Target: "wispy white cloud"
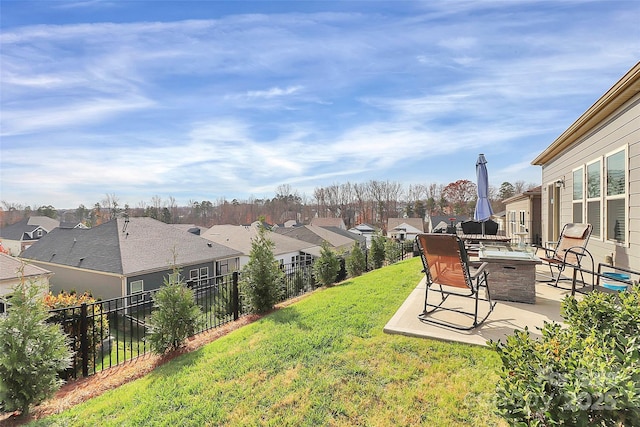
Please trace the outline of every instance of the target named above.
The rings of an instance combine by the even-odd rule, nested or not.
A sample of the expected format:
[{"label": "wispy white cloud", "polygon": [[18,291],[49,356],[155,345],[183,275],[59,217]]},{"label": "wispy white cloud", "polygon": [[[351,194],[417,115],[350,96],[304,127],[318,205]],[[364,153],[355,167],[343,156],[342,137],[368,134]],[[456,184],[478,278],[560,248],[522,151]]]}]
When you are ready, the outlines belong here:
[{"label": "wispy white cloud", "polygon": [[[150,10],[146,21],[125,18],[128,10],[137,14],[146,3],[73,2],[64,4],[87,17],[70,23],[8,26],[0,35],[0,67],[2,154],[2,199],[75,207],[90,194],[118,193],[132,204],[156,194],[178,194],[184,199],[210,199],[271,193],[279,183],[290,183],[311,194],[314,187],[340,180],[387,179],[451,181],[472,176],[477,152],[484,151],[491,164],[490,178],[536,180],[539,173],[527,163],[616,81],[640,57],[640,31],[631,17],[640,7],[631,3],[473,2],[402,2],[392,11],[370,2],[355,11],[332,11],[334,3],[326,2],[327,13],[245,11],[232,2],[218,4],[225,12],[201,5],[197,19],[175,19]],[[104,23],[95,15],[99,9],[120,11],[123,18]]]}]

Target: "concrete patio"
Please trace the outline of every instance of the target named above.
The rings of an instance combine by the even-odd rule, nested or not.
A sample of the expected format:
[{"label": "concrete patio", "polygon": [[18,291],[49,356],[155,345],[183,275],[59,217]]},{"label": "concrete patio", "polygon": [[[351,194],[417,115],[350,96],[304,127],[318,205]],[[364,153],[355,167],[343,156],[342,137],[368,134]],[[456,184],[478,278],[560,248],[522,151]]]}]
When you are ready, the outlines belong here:
[{"label": "concrete patio", "polygon": [[[461,331],[424,322],[417,318],[423,310],[425,287],[425,278],[423,278],[395,314],[384,327],[384,332],[388,333],[458,342],[482,346],[486,346],[488,340],[499,341],[505,341],[507,335],[512,335],[515,329],[523,329],[527,326],[533,338],[541,336],[537,328],[542,327],[545,322],[563,322],[560,313],[561,301],[571,291],[554,287],[542,282],[536,282],[536,303],[532,304],[503,301],[497,301],[494,310],[483,324],[470,331]],[[471,325],[470,317],[454,313],[440,311],[435,318],[465,325]],[[474,301],[470,298],[450,297],[446,303],[448,307],[457,307],[472,311]],[[481,303],[479,311],[481,315],[488,303]]]}]

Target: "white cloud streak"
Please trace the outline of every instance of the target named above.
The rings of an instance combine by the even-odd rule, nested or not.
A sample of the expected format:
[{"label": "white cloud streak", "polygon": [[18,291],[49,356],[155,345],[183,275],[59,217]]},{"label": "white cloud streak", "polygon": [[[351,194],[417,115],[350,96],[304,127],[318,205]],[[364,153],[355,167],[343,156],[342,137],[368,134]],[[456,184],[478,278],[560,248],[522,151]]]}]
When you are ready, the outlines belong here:
[{"label": "white cloud streak", "polygon": [[[109,192],[132,204],[158,193],[202,200],[270,193],[282,182],[301,186],[304,193],[337,180],[408,178],[407,170],[428,166],[428,172],[414,176],[417,183],[425,176],[447,182],[472,176],[476,155],[484,151],[497,179],[537,180],[538,170],[527,164],[621,76],[640,56],[640,33],[631,15],[640,13],[640,7],[630,3],[569,3],[438,2],[400,3],[393,14],[364,7],[357,12],[254,14],[234,14],[194,20],[103,23],[91,20],[78,24],[18,26],[4,29],[0,36],[1,88],[2,200],[70,207],[93,202]],[[100,4],[68,3],[79,10],[95,10]]]}]

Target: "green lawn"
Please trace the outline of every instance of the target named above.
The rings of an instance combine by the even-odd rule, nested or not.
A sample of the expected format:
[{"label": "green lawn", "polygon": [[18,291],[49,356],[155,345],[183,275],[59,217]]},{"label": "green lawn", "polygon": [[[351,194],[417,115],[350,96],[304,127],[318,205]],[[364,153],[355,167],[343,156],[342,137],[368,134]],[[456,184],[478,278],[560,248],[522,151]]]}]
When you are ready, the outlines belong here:
[{"label": "green lawn", "polygon": [[36,422],[30,425],[92,426],[99,425],[135,426],[272,425],[308,426],[329,425],[384,425],[475,426],[505,424],[493,412],[493,394],[500,362],[496,354],[488,349],[416,338],[384,334],[381,330],[422,277],[420,259],[414,258],[369,273],[331,288],[319,290],[301,301],[240,329],[192,353],[177,358],[144,377],[62,413]]}]

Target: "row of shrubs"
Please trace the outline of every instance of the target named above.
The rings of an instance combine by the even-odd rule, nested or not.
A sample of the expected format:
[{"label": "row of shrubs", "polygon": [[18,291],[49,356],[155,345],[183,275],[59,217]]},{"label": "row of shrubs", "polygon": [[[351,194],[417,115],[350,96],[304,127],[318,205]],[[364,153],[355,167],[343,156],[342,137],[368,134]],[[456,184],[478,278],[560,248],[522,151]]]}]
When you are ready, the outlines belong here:
[{"label": "row of shrubs", "polygon": [[[20,411],[27,415],[30,407],[52,395],[63,384],[58,374],[73,366],[79,366],[80,339],[69,340],[67,334],[78,337],[80,332],[67,327],[61,330],[60,322],[52,321],[49,310],[77,306],[83,302],[90,303],[95,301],[89,294],[63,293],[57,296],[49,295],[42,299],[36,285],[24,281],[13,291],[12,306],[8,315],[0,317],[0,410]],[[201,310],[195,301],[193,291],[175,274],[170,277],[179,279],[167,280],[154,296],[154,309],[148,322],[149,328],[147,338],[151,351],[157,354],[163,354],[177,349],[183,345],[186,339],[200,330]],[[269,240],[266,231],[262,229],[252,243],[249,263],[241,270],[239,287],[245,312],[262,313],[270,311],[283,298],[285,274],[273,254],[274,243]],[[411,247],[404,247],[379,235],[374,237],[367,254],[356,243],[347,254],[336,254],[326,243],[322,245],[321,254],[312,266],[313,282],[318,286],[328,286],[336,281],[343,266],[349,276],[358,276],[368,270],[398,261]],[[109,326],[105,315],[93,315],[92,320],[101,323],[91,329],[99,332],[101,336],[108,334]],[[100,344],[100,337],[87,343],[92,347]],[[74,343],[74,349],[69,347],[70,341]]]}]

